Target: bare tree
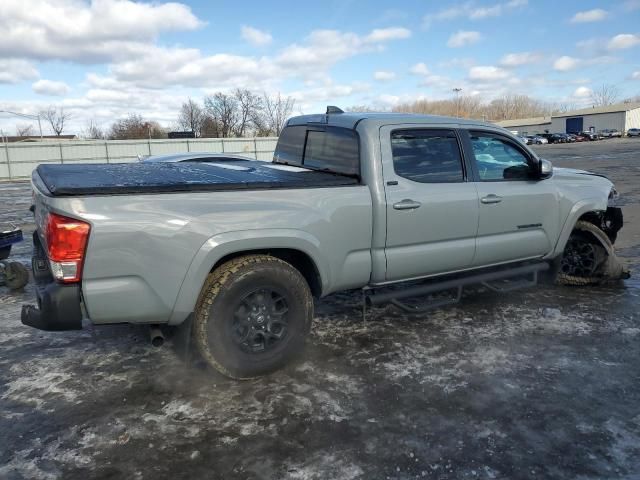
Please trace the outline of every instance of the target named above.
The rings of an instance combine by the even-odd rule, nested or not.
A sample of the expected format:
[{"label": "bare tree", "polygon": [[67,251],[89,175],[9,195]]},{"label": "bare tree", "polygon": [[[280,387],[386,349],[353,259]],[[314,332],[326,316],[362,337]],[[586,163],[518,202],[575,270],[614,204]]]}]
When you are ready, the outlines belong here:
[{"label": "bare tree", "polygon": [[232,136],[239,121],[239,105],[237,100],[234,95],[230,95],[219,92],[213,95],[205,97],[204,101],[206,113],[215,121],[219,128],[219,135],[224,138]]},{"label": "bare tree", "polygon": [[592,91],[591,95],[591,99],[594,106],[605,106],[610,105],[615,103],[619,96],[619,89],[615,85],[609,84],[603,84]]},{"label": "bare tree", "polygon": [[25,137],[32,136],[33,134],[33,126],[29,124],[17,124],[16,127],[16,135],[19,137]]},{"label": "bare tree", "polygon": [[81,135],[86,139],[104,139],[106,136],[102,129],[99,127],[94,119],[90,119],[87,123]]},{"label": "bare tree", "polygon": [[65,112],[62,107],[58,108],[51,106],[40,114],[49,124],[52,131],[55,135],[60,136],[64,130],[65,124],[71,117],[71,113]]},{"label": "bare tree", "polygon": [[623,102],[624,103],[640,103],[640,94],[638,95],[632,96],[624,99]]},{"label": "bare tree", "polygon": [[263,107],[261,97],[247,89],[242,89],[238,88],[234,93],[235,98],[237,101],[239,111],[237,124],[234,130],[235,135],[239,137],[245,136],[253,125],[255,119],[261,114]]},{"label": "bare tree", "polygon": [[108,137],[115,140],[130,139],[159,138],[167,138],[167,133],[157,122],[144,120],[140,115],[134,114],[129,114],[126,118],[116,121],[111,127]]},{"label": "bare tree", "polygon": [[264,108],[261,122],[261,130],[270,132],[270,135],[279,136],[285,122],[292,113],[295,103],[295,99],[289,96],[284,97],[279,93],[274,96],[270,96],[265,93],[263,95],[263,102]]},{"label": "bare tree", "polygon": [[197,137],[201,136],[201,131],[204,118],[204,112],[202,107],[196,102],[189,97],[188,101],[182,104],[178,120],[178,124],[182,130],[194,132],[195,136]]},{"label": "bare tree", "polygon": [[561,103],[554,106],[552,110],[552,114],[561,114],[569,112],[576,109],[576,104],[571,102],[567,103]]},{"label": "bare tree", "polygon": [[549,115],[554,106],[531,98],[525,95],[508,94],[485,103],[479,96],[460,96],[456,99],[436,100],[421,100],[397,105],[392,111],[413,113],[455,116],[488,120],[502,120]]},{"label": "bare tree", "polygon": [[220,126],[218,122],[210,114],[204,113],[201,127],[200,132],[200,136],[204,138],[220,138]]}]

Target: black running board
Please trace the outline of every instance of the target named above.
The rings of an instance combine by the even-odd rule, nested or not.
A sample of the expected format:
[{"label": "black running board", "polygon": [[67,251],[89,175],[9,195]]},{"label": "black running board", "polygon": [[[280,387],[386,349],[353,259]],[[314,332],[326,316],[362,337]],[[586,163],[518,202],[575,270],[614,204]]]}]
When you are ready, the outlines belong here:
[{"label": "black running board", "polygon": [[[543,262],[470,275],[443,281],[435,282],[387,292],[377,292],[372,288],[364,289],[365,305],[373,306],[385,303],[391,303],[407,312],[414,313],[421,313],[432,309],[459,303],[462,296],[462,291],[465,286],[476,285],[482,285],[493,291],[503,293],[534,286],[538,283],[538,274],[551,268],[548,263]],[[400,300],[404,299],[445,292],[456,288],[456,294],[448,298],[431,299],[426,301],[423,306],[412,306]]]}]

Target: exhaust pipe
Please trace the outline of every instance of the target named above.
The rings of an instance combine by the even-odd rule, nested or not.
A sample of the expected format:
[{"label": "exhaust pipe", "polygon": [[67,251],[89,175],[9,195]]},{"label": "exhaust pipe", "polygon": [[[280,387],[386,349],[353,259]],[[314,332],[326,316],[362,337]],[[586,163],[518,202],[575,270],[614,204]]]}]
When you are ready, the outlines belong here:
[{"label": "exhaust pipe", "polygon": [[155,347],[159,347],[163,345],[165,338],[162,332],[158,326],[150,326],[150,338],[151,344]]}]

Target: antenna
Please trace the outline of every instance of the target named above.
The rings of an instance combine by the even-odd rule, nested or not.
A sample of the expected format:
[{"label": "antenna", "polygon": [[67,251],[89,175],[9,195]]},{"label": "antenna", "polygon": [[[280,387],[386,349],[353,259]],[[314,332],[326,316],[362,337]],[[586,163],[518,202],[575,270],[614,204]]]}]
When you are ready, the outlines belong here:
[{"label": "antenna", "polygon": [[327,106],[326,112],[327,116],[329,114],[341,114],[345,112],[343,110],[336,106]]}]

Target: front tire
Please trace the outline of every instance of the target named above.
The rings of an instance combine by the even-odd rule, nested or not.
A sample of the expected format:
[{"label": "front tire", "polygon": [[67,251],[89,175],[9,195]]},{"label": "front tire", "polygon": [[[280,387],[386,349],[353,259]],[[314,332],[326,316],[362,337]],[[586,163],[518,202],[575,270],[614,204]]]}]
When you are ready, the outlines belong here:
[{"label": "front tire", "polygon": [[616,256],[614,248],[610,239],[600,228],[586,221],[578,221],[568,241],[560,261],[559,269],[556,281],[561,285],[572,285],[576,286],[595,285],[626,278],[625,269]]},{"label": "front tire", "polygon": [[193,331],[196,347],[207,363],[222,374],[235,379],[248,379],[267,374],[284,366],[303,349],[313,316],[313,299],[307,282],[297,269],[288,263],[268,255],[248,255],[231,260],[216,268],[209,276],[203,288],[195,311]]}]

